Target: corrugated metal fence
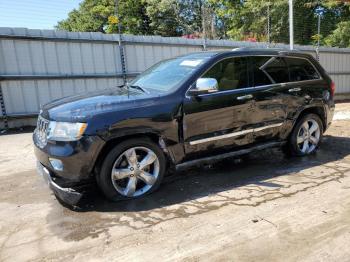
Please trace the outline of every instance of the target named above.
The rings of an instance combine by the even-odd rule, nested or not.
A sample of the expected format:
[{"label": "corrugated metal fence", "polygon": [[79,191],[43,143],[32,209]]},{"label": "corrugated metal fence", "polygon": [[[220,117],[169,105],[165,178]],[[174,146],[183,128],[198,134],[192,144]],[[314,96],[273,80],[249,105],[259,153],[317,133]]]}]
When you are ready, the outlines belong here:
[{"label": "corrugated metal fence", "polygon": [[[122,36],[122,43],[125,59],[125,71],[123,71],[120,50],[118,44],[118,35],[109,35],[98,33],[79,33],[49,30],[32,30],[20,28],[0,28],[0,102],[2,106],[0,112],[1,123],[0,127],[3,127],[6,119],[20,119],[20,121],[12,121],[11,126],[17,126],[33,124],[33,120],[25,120],[25,118],[32,117],[38,113],[40,105],[61,97],[94,90],[109,88],[122,83],[124,77],[130,79],[155,63],[161,60],[179,55],[202,50],[229,49],[240,47],[267,47],[266,43],[239,42],[224,40],[209,40],[174,38],[164,38],[156,36],[134,36],[126,35]],[[338,94],[350,93],[350,49],[330,48],[320,48],[320,62],[324,66],[336,83]],[[296,46],[297,49],[316,55],[314,47],[310,46]],[[288,49],[288,45],[278,44],[272,47]]]}]

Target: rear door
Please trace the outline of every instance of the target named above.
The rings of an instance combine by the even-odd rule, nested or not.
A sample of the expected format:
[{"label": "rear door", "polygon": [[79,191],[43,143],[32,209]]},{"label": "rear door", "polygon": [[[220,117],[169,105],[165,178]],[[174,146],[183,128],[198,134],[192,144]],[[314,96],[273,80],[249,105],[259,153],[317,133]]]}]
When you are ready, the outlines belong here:
[{"label": "rear door", "polygon": [[254,140],[256,143],[279,139],[282,134],[283,126],[287,117],[287,110],[289,101],[288,96],[285,92],[286,86],[289,81],[288,69],[285,61],[282,57],[274,56],[252,56],[251,60],[253,84],[255,88],[254,95],[254,108],[255,112],[252,120],[254,124]]},{"label": "rear door", "polygon": [[[301,108],[307,103],[311,102],[311,99],[323,99],[324,92],[322,91],[327,90],[327,83],[322,80],[320,75],[315,68],[308,59],[299,57],[285,57],[289,70],[290,78],[290,82],[288,83],[286,91],[294,98],[294,100],[298,102],[296,106]],[[298,111],[298,108],[295,108],[295,111]]]},{"label": "rear door", "polygon": [[253,102],[249,87],[248,57],[234,57],[227,58],[218,62],[205,73],[202,77],[207,78],[215,78],[218,83],[219,92],[202,95],[195,97],[186,97],[184,101],[184,108],[183,131],[185,143],[185,149],[187,154],[192,153],[206,152],[227,147],[231,148],[248,144],[252,142],[251,116],[253,113]]},{"label": "rear door", "polygon": [[285,139],[292,127],[291,123],[305,106],[313,99],[322,99],[323,92],[321,91],[326,89],[325,85],[315,67],[306,58],[300,57],[290,57],[286,56],[276,57],[257,56],[252,58],[253,74],[253,81],[257,91],[254,96],[256,115],[255,122],[254,137],[256,142],[278,139]]}]

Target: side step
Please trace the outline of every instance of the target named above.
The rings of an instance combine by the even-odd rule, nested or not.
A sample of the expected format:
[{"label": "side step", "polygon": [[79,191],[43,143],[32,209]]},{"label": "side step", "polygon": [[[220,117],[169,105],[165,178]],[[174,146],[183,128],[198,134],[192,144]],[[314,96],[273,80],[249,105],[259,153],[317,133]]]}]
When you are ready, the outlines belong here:
[{"label": "side step", "polygon": [[206,164],[211,164],[219,161],[226,158],[234,157],[250,153],[254,151],[264,150],[264,149],[283,146],[286,142],[287,141],[283,141],[281,142],[272,142],[259,145],[249,148],[231,152],[225,153],[218,155],[211,156],[198,159],[192,160],[176,165],[176,170],[183,170],[193,166],[198,166]]}]

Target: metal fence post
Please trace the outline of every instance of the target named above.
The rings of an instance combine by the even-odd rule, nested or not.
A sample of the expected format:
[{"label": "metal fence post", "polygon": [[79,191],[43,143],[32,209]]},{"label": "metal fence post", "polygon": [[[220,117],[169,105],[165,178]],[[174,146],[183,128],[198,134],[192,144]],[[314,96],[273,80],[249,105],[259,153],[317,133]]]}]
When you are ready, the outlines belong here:
[{"label": "metal fence post", "polygon": [[318,14],[318,34],[317,45],[316,52],[318,62],[320,58],[319,54],[320,40],[320,32],[321,18],[321,14]]},{"label": "metal fence post", "polygon": [[119,14],[119,1],[117,0],[115,0],[115,16],[116,16],[118,20],[118,25],[117,23],[118,29],[118,42],[120,55],[122,70],[123,80],[123,84],[126,85],[127,81],[125,58],[124,54],[124,50],[122,40],[121,26]]},{"label": "metal fence post", "polygon": [[8,124],[8,120],[5,106],[3,95],[1,83],[0,81],[0,104],[2,115],[3,120],[4,118],[4,125],[5,129],[8,129],[9,128]]},{"label": "metal fence post", "polygon": [[120,56],[122,69],[123,83],[125,86],[127,82],[127,76],[125,60],[124,50],[122,42],[122,36],[123,35],[119,34],[119,41],[118,41]]},{"label": "metal fence post", "polygon": [[268,2],[267,11],[267,37],[268,47],[270,47],[270,41],[271,43],[270,36],[270,2]]},{"label": "metal fence post", "polygon": [[202,27],[203,41],[202,48],[203,46],[203,51],[206,51],[207,47],[206,38],[206,25],[205,20],[206,16],[206,12],[205,7],[203,2],[201,13],[202,11]]},{"label": "metal fence post", "polygon": [[207,50],[207,46],[206,39],[204,36],[203,41],[203,46],[202,44],[203,51],[206,51]]},{"label": "metal fence post", "polygon": [[294,21],[293,6],[293,0],[289,0],[289,34],[290,40],[289,42],[290,46],[290,50],[293,50],[294,48],[294,24],[293,19]]}]

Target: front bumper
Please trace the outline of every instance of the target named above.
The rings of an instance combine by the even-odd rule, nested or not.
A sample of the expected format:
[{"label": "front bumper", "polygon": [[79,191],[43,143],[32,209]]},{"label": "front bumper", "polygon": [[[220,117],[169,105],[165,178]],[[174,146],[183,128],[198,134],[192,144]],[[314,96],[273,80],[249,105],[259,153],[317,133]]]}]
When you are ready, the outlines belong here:
[{"label": "front bumper", "polygon": [[83,194],[77,191],[72,188],[66,188],[62,187],[55,182],[50,171],[39,162],[37,162],[37,171],[43,178],[50,188],[58,198],[67,204],[74,206],[79,202],[83,195]]},{"label": "front bumper", "polygon": [[[68,142],[58,142],[50,141],[43,147],[39,147],[36,135],[33,135],[34,148],[34,152],[37,160],[44,166],[56,177],[60,178],[64,184],[73,184],[82,182],[91,179],[96,160],[104,144],[103,140],[97,136],[87,136],[82,138],[78,141]],[[61,161],[63,165],[63,170],[55,170],[50,161],[50,158],[57,159]]]}]

